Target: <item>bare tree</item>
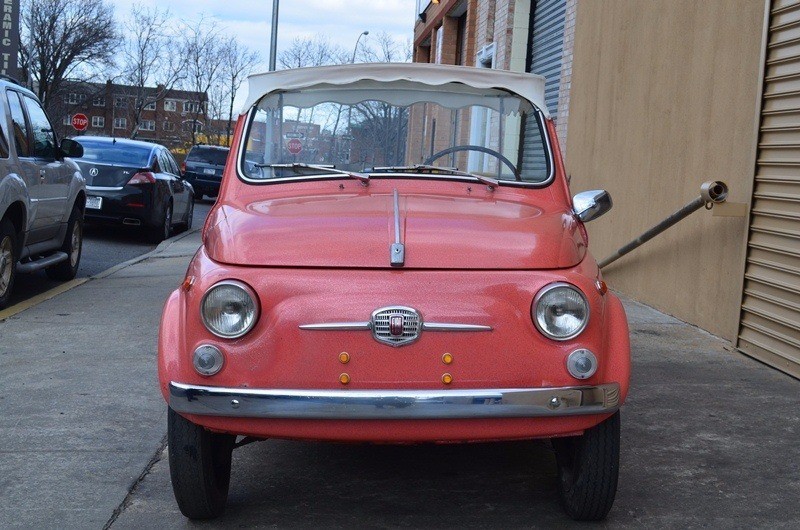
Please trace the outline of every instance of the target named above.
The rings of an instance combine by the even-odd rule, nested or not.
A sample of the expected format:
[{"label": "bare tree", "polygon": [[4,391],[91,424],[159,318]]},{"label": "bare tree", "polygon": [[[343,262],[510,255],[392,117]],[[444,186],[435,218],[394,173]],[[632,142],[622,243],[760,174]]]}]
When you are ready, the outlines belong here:
[{"label": "bare tree", "polygon": [[230,145],[231,132],[234,110],[234,102],[236,94],[248,74],[259,64],[261,59],[259,54],[242,46],[234,36],[222,44],[221,56],[223,63],[224,88],[222,92],[227,94],[228,100],[226,136],[226,145]]},{"label": "bare tree", "polygon": [[[131,17],[126,26],[126,33],[129,37],[122,47],[122,78],[128,86],[129,114],[133,125],[131,138],[136,138],[145,107],[156,105],[164,99],[167,95],[185,76],[183,64],[180,57],[171,48],[175,36],[169,27],[174,24],[168,10],[151,9],[135,4],[131,11]],[[148,84],[155,85],[156,89],[148,88]]]},{"label": "bare tree", "polygon": [[39,97],[47,107],[51,107],[51,99],[58,94],[64,80],[83,68],[96,68],[110,65],[118,38],[112,6],[102,0],[24,0],[22,9],[20,59],[24,80],[34,85]]},{"label": "bare tree", "polygon": [[358,56],[359,60],[363,62],[407,62],[411,61],[413,52],[413,45],[409,40],[399,41],[386,32],[383,31],[376,34],[374,38],[370,38],[371,46],[364,46],[360,48]]},{"label": "bare tree", "polygon": [[186,88],[199,94],[203,100],[191,103],[185,113],[190,117],[191,143],[196,144],[198,130],[197,123],[205,124],[208,114],[207,99],[210,89],[218,82],[222,69],[222,59],[220,51],[219,34],[217,30],[208,30],[211,25],[207,19],[201,18],[192,25],[188,25],[183,29],[184,37],[182,54],[184,58],[186,67],[186,78],[184,83]]}]

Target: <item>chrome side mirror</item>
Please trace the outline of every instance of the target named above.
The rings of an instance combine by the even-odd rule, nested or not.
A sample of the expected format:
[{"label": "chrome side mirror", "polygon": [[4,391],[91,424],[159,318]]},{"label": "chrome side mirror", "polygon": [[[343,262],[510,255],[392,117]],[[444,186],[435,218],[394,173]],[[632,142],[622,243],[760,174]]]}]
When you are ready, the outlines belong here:
[{"label": "chrome side mirror", "polygon": [[583,222],[587,222],[595,219],[601,216],[610,210],[613,204],[610,194],[604,190],[591,190],[576,194],[573,199],[573,210],[576,216]]}]

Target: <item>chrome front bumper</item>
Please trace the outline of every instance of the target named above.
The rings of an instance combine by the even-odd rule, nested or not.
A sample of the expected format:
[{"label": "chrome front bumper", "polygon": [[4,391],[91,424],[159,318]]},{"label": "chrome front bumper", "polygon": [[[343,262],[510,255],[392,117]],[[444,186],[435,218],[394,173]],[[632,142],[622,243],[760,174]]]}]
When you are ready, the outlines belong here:
[{"label": "chrome front bumper", "polygon": [[169,406],[178,413],[212,416],[295,419],[361,419],[384,420],[409,419],[444,419],[550,417],[611,413],[619,409],[619,383],[588,386],[523,389],[488,389],[396,391],[386,390],[298,390],[231,388],[190,385],[172,382],[169,386]]}]

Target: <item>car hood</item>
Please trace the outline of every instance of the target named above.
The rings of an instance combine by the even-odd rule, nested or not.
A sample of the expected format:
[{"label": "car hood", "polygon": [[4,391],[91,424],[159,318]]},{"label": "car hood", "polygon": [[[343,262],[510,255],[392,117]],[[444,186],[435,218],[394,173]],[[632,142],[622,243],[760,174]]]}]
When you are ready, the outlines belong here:
[{"label": "car hood", "polygon": [[[205,231],[204,242],[210,257],[217,262],[239,265],[289,267],[390,268],[390,247],[395,241],[395,211],[393,194],[362,192],[256,200],[237,206],[223,203],[213,210]],[[586,251],[586,241],[577,221],[569,210],[549,211],[519,200],[500,200],[490,195],[484,198],[399,192],[398,197],[400,238],[405,250],[404,269],[550,269],[572,267],[581,261]]]}]

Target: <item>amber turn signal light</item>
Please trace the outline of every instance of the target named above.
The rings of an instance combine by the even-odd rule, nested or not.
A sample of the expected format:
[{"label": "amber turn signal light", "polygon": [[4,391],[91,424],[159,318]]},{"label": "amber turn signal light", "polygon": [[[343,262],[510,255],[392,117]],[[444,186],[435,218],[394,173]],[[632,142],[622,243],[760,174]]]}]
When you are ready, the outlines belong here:
[{"label": "amber turn signal light", "polygon": [[445,353],[442,357],[442,359],[443,363],[448,365],[452,363],[453,361],[453,355],[449,353]]},{"label": "amber turn signal light", "polygon": [[345,385],[349,383],[350,381],[350,377],[347,373],[343,373],[339,376],[339,380],[341,384]]},{"label": "amber turn signal light", "polygon": [[453,379],[453,377],[451,374],[447,373],[446,373],[442,375],[442,381],[444,384],[448,384],[452,383]]},{"label": "amber turn signal light", "polygon": [[350,355],[346,352],[341,352],[338,357],[340,362],[343,364],[347,364],[348,363],[350,359]]}]

